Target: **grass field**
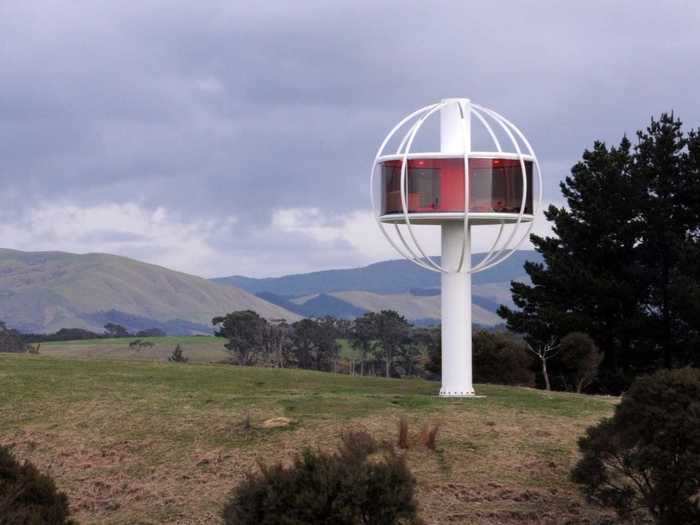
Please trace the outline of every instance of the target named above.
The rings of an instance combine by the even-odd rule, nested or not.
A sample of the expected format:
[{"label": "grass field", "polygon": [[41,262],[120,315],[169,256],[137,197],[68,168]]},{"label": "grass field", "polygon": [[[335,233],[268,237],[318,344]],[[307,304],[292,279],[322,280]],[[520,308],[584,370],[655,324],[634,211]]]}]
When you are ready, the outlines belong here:
[{"label": "grass field", "polygon": [[[414,438],[426,423],[441,423],[437,452],[428,451],[417,444],[405,453],[417,480],[421,515],[428,524],[595,523],[601,512],[584,503],[567,477],[576,456],[576,440],[587,426],[612,413],[613,399],[486,385],[477,388],[486,398],[466,400],[443,400],[434,396],[438,385],[423,381],[355,377],[298,370],[242,368],[227,365],[179,364],[121,360],[52,358],[48,350],[42,356],[0,355],[0,443],[13,446],[19,457],[29,459],[54,476],[60,488],[67,492],[79,523],[134,524],[179,523],[217,523],[227,492],[260,462],[286,461],[302,447],[334,447],[343,429],[365,429],[381,439],[394,441],[399,418],[407,417]],[[262,422],[279,415],[292,419],[291,426],[266,429]],[[252,426],[243,423],[249,416]]]},{"label": "grass field", "polygon": [[[181,345],[185,356],[193,363],[214,363],[228,360],[231,356],[224,347],[225,339],[213,336],[167,336],[163,337],[96,339],[41,343],[40,351],[47,356],[77,358],[93,358],[113,360],[120,359],[154,361],[166,361],[177,344]],[[345,339],[338,340],[341,349],[340,356],[346,359],[357,358],[357,354]],[[129,348],[129,343],[137,339],[150,342],[155,346],[150,348],[136,349]]]}]

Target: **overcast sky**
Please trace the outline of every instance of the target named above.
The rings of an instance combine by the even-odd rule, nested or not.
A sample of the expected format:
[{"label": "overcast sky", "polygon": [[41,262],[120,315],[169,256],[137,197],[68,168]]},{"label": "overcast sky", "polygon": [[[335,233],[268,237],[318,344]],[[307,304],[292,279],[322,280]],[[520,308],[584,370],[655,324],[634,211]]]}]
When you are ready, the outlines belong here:
[{"label": "overcast sky", "polygon": [[[403,115],[443,97],[464,96],[506,115],[526,133],[542,162],[546,201],[559,202],[558,183],[595,138],[617,143],[623,133],[632,134],[660,112],[674,110],[690,128],[700,126],[700,3],[696,1],[419,1],[290,1],[174,0],[126,2],[115,0],[0,0],[0,246],[18,249],[116,253],[205,276],[239,274],[262,276],[358,265],[394,256],[373,223],[368,200],[368,170],[380,140]],[[547,231],[542,220],[536,230]]]}]

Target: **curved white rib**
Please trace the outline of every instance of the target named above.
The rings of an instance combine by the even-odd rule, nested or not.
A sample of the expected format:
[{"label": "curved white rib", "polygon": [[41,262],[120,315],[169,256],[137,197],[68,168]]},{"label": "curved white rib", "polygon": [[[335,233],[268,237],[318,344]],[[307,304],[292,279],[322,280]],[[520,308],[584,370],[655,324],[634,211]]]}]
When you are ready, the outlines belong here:
[{"label": "curved white rib", "polygon": [[379,148],[372,165],[370,177],[370,198],[375,219],[381,232],[390,244],[401,256],[430,271],[437,271],[429,266],[411,256],[404,253],[388,234],[385,229],[385,225],[380,221],[376,209],[376,205],[374,191],[374,185],[375,173],[378,159],[382,156],[384,149],[395,133],[409,121],[436,106],[435,104],[424,107],[410,114],[403,119],[391,130],[382,143]]}]

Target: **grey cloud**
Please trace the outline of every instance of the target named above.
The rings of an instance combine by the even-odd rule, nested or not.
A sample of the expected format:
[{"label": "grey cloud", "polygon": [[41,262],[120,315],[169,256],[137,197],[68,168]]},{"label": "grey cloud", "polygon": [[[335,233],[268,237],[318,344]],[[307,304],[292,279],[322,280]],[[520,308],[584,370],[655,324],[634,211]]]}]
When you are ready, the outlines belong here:
[{"label": "grey cloud", "polygon": [[[48,2],[27,0],[0,5],[0,30],[3,36],[0,64],[0,204],[5,216],[30,203],[59,200],[88,204],[109,201],[167,207],[192,220],[237,216],[241,227],[257,231],[269,223],[273,210],[285,207],[318,207],[329,214],[367,207],[367,168],[382,136],[403,114],[444,96],[468,96],[507,115],[527,133],[546,167],[546,198],[558,198],[558,183],[585,147],[598,137],[612,142],[644,125],[651,114],[673,109],[692,126],[700,122],[694,87],[700,79],[698,26],[700,15],[693,2],[462,2],[277,2],[255,3],[220,1]],[[287,246],[287,255],[313,249],[312,245]],[[245,249],[232,243],[228,250]]]}]

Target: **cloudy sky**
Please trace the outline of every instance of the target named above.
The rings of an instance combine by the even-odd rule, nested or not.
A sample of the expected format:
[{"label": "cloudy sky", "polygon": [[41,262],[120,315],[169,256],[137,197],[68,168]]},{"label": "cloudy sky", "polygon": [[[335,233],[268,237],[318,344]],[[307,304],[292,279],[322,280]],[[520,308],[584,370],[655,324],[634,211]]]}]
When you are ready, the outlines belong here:
[{"label": "cloudy sky", "polygon": [[[700,126],[700,4],[696,0],[678,1],[377,1],[276,1],[187,0],[1,0],[0,11],[0,247],[20,249],[116,253],[206,276],[237,274],[262,276],[358,265],[393,256],[373,223],[368,201],[368,168],[382,136],[406,113],[443,97],[466,96],[509,117],[528,135],[542,162],[547,202],[559,202],[558,182],[593,139],[616,141],[646,124],[650,116],[674,109],[688,126]],[[537,231],[547,231],[542,220]]]}]

